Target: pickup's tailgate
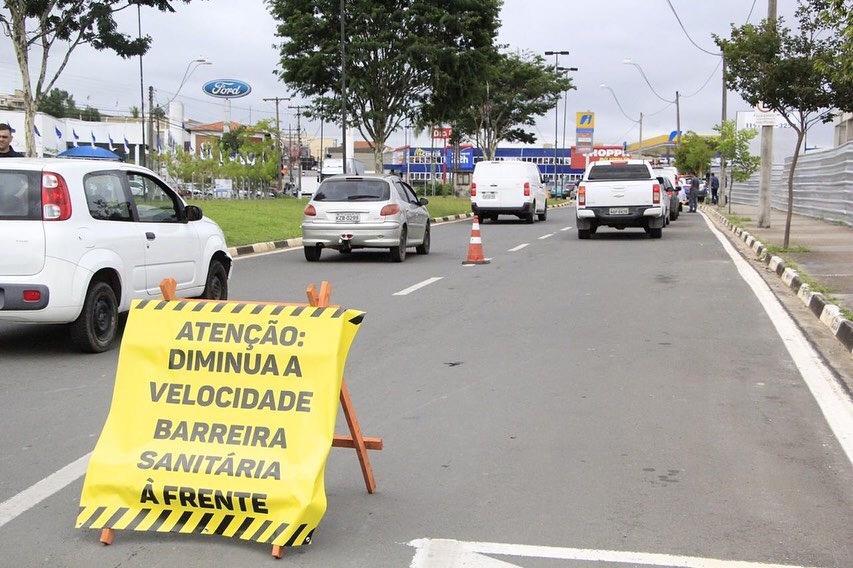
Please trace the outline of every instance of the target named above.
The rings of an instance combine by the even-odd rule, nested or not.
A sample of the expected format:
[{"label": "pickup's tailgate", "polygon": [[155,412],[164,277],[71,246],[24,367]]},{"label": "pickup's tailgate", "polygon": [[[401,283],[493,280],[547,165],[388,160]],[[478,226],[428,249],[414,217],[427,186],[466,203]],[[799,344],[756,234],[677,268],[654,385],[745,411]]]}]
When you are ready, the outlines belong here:
[{"label": "pickup's tailgate", "polygon": [[653,205],[652,187],[654,182],[650,180],[622,181],[606,181],[587,181],[583,182],[586,189],[586,207],[613,207],[647,205]]}]

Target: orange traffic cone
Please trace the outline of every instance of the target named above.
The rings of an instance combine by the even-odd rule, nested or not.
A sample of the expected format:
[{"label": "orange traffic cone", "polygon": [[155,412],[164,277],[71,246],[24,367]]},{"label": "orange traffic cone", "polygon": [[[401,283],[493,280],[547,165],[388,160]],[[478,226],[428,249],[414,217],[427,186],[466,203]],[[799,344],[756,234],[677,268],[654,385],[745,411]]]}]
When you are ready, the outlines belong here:
[{"label": "orange traffic cone", "polygon": [[468,250],[467,258],[463,263],[463,265],[472,265],[487,264],[491,261],[485,258],[482,245],[479,222],[479,219],[476,215],[473,220],[471,233]]}]

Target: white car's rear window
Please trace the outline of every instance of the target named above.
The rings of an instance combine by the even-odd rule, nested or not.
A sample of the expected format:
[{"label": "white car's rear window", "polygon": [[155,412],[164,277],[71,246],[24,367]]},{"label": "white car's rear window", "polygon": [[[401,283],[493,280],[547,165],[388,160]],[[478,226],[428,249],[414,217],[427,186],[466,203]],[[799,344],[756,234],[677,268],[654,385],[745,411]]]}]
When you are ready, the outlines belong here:
[{"label": "white car's rear window", "polygon": [[593,165],[590,170],[588,180],[592,181],[603,180],[644,180],[651,179],[648,167],[643,164],[612,163],[614,164]]},{"label": "white car's rear window", "polygon": [[314,201],[335,202],[358,201],[386,201],[390,199],[390,187],[387,182],[375,179],[365,179],[347,178],[345,179],[330,179],[321,183],[313,198]]},{"label": "white car's rear window", "polygon": [[41,220],[41,176],[39,172],[27,171],[3,170],[0,174],[0,220]]}]

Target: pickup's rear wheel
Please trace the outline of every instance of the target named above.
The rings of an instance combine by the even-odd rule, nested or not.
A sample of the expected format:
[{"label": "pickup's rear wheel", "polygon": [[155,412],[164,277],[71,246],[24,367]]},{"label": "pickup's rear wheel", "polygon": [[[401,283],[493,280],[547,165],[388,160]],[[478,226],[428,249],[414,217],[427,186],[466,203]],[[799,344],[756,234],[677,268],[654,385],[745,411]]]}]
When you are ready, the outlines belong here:
[{"label": "pickup's rear wheel", "polygon": [[647,229],[647,233],[651,239],[660,239],[662,236],[662,228],[649,228]]},{"label": "pickup's rear wheel", "polygon": [[578,239],[585,240],[585,239],[589,239],[591,237],[592,231],[588,229],[578,229]]},{"label": "pickup's rear wheel", "polygon": [[86,295],[83,307],[79,316],[71,325],[71,336],[75,343],[84,351],[92,353],[101,353],[112,348],[116,338],[118,321],[118,303],[113,289],[106,281],[94,281],[90,285]]}]

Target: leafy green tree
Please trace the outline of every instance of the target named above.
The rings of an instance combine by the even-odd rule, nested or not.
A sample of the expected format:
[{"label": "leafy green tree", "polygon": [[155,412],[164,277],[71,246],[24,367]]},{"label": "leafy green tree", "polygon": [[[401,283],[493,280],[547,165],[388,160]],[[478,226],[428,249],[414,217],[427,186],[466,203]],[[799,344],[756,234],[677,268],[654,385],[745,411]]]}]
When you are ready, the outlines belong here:
[{"label": "leafy green tree", "polygon": [[754,106],[761,102],[781,115],[798,134],[788,174],[787,189],[787,211],[783,247],[788,248],[793,206],[793,180],[804,138],[809,128],[819,122],[829,122],[833,116],[832,108],[847,111],[853,109],[853,89],[834,89],[839,83],[831,70],[850,64],[841,60],[844,37],[827,29],[821,12],[812,10],[809,1],[800,0],[796,13],[798,25],[796,30],[786,27],[781,19],[777,21],[765,20],[759,25],[733,26],[728,41],[715,35],[715,40],[723,52],[727,63],[726,83],[729,88],[738,92],[745,101]]},{"label": "leafy green tree", "polygon": [[129,111],[132,118],[139,118],[140,116],[140,108],[134,105],[130,107]]},{"label": "leafy green tree", "polygon": [[702,136],[692,131],[688,131],[682,138],[681,144],[675,147],[675,164],[678,170],[684,172],[689,172],[700,177],[704,177],[705,173],[709,171],[711,160],[714,156],[717,143],[717,139]]},{"label": "leafy green tree", "polygon": [[840,39],[836,45],[839,51],[838,56],[834,58],[836,64],[827,66],[823,61],[818,61],[817,65],[831,77],[833,82],[833,89],[837,92],[853,92],[853,0],[807,0],[807,9],[815,13],[817,25]]},{"label": "leafy green tree", "polygon": [[486,159],[493,160],[500,141],[533,143],[537,138],[528,128],[535,125],[536,118],[543,115],[558,103],[563,92],[573,88],[571,80],[555,73],[553,68],[540,55],[507,53],[498,53],[488,62],[485,80],[475,88],[476,96],[470,96],[473,103],[462,114],[459,121],[459,131],[474,139],[478,147],[482,148]]},{"label": "leafy green tree", "polygon": [[91,106],[87,105],[83,110],[79,112],[79,115],[82,120],[88,121],[97,122],[101,121],[101,116],[99,110]]},{"label": "leafy green tree", "polygon": [[163,107],[159,106],[155,106],[151,111],[151,116],[157,120],[161,120],[166,118],[166,113]]},{"label": "leafy green tree", "polygon": [[[720,133],[716,151],[730,165],[729,187],[724,189],[728,195],[734,181],[742,182],[747,180],[751,175],[757,171],[760,165],[760,157],[752,155],[749,150],[749,143],[757,134],[757,130],[753,129],[738,130],[734,120],[727,120],[713,128]],[[721,197],[720,204],[725,203]]]},{"label": "leafy green tree", "polygon": [[[414,120],[431,98],[441,96],[448,85],[446,77],[437,71],[448,61],[459,61],[482,50],[491,50],[499,23],[500,0],[348,0],[345,4],[347,101],[350,122],[372,146],[378,172],[382,167],[382,151],[389,136],[407,120]],[[313,98],[312,114],[328,121],[337,121],[341,110],[340,0],[268,0],[268,6],[278,25],[280,60],[277,76],[303,96]]]},{"label": "leafy green tree", "polygon": [[[50,92],[66,66],[74,50],[85,44],[97,50],[110,50],[125,58],[145,53],[151,45],[151,36],[135,38],[120,32],[114,17],[115,13],[133,4],[151,7],[163,12],[174,12],[172,5],[177,1],[186,2],[190,0],[84,0],[4,0],[0,12],[0,26],[13,45],[21,77],[25,115],[25,134],[27,153],[33,156],[35,152],[34,127],[35,113],[46,94]],[[55,48],[60,51],[59,63],[51,62],[51,51]],[[37,60],[32,66],[36,77],[31,76],[31,59]]]},{"label": "leafy green tree", "polygon": [[78,116],[78,111],[76,104],[72,95],[64,90],[56,89],[51,89],[38,105],[38,110],[57,118],[74,117]]}]

